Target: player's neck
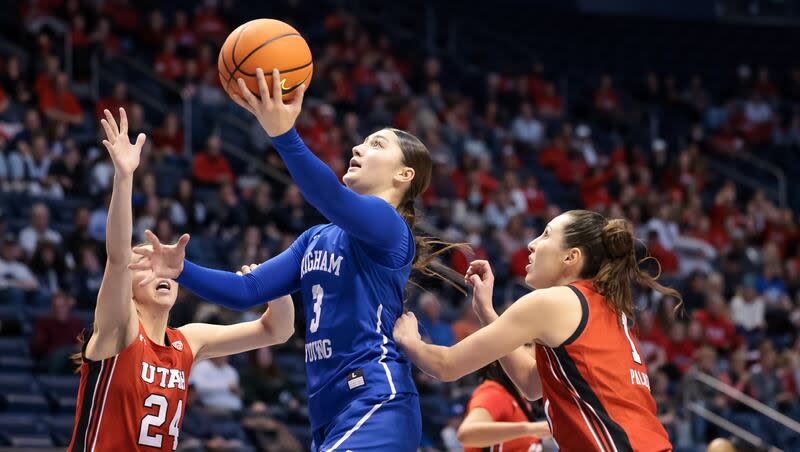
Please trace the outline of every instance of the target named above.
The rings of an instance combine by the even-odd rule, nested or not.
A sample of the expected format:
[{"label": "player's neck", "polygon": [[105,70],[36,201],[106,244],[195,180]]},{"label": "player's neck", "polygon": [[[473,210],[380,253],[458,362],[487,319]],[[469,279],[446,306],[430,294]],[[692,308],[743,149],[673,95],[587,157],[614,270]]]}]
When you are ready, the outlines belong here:
[{"label": "player's neck", "polygon": [[169,311],[151,311],[140,307],[138,310],[139,317],[143,327],[149,339],[159,345],[165,345],[165,341],[164,341],[168,320]]},{"label": "player's neck", "polygon": [[375,196],[384,200],[391,205],[396,208],[400,204],[400,200],[398,197],[397,191],[393,189],[388,189],[387,191],[374,193],[369,193],[370,195]]}]

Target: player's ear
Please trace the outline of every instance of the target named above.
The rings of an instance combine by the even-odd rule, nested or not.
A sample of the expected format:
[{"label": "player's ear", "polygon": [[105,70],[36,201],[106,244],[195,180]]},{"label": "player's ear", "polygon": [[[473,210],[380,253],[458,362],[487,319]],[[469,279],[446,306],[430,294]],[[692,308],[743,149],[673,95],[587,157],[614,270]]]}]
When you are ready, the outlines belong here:
[{"label": "player's ear", "polygon": [[415,174],[415,170],[410,167],[403,167],[395,173],[394,179],[400,182],[411,182],[414,178]]}]

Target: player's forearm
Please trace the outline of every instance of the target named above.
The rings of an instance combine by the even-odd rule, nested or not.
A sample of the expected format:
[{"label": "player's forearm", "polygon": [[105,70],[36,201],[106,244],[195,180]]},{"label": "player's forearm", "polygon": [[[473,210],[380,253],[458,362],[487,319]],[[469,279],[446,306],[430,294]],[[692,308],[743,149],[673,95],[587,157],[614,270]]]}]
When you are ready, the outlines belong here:
[{"label": "player's forearm", "polygon": [[261,323],[264,333],[265,345],[271,345],[285,342],[291,337],[294,332],[294,308],[292,300],[290,296],[286,296],[279,300],[271,302],[268,309],[261,318]]},{"label": "player's forearm", "polygon": [[131,255],[131,242],[133,222],[131,201],[132,195],[133,175],[114,174],[113,189],[108,215],[106,230],[106,245],[108,260],[111,265],[128,265]]},{"label": "player's forearm", "polygon": [[429,375],[441,381],[451,381],[457,378],[456,374],[451,369],[449,356],[452,348],[428,344],[420,340],[402,345],[403,350],[412,362],[424,372]]},{"label": "player's forearm", "polygon": [[541,381],[536,366],[536,361],[525,347],[519,347],[511,353],[499,359],[500,364],[505,372],[528,400],[537,400],[542,397],[542,388]]},{"label": "player's forearm", "polygon": [[525,422],[471,422],[462,424],[457,433],[458,440],[465,446],[470,447],[488,447],[518,438],[531,435],[528,428],[529,424]]}]

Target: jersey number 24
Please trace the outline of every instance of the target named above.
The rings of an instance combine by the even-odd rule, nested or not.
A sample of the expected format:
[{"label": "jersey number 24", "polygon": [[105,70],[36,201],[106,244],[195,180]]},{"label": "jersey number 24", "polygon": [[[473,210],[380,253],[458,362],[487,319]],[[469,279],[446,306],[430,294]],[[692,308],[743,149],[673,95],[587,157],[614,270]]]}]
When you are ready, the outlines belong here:
[{"label": "jersey number 24", "polygon": [[[139,444],[156,448],[161,448],[164,434],[158,433],[151,435],[149,431],[151,426],[157,428],[162,426],[166,421],[169,402],[165,396],[158,394],[151,394],[143,401],[146,408],[158,407],[157,415],[149,414],[143,417],[141,422],[138,442]],[[179,426],[182,410],[182,400],[179,400],[176,411],[173,416],[169,426],[169,436],[173,436],[172,450],[176,450],[178,442],[179,430]]]}]

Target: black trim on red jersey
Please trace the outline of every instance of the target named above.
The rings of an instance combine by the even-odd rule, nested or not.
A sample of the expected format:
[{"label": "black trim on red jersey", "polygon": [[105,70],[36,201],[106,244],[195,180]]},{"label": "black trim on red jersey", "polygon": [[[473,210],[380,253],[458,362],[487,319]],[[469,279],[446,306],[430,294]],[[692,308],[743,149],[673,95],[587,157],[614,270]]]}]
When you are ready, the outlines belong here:
[{"label": "black trim on red jersey", "polygon": [[86,436],[88,432],[89,418],[96,387],[102,371],[104,367],[102,361],[87,361],[86,364],[89,368],[83,393],[79,399],[80,406],[78,420],[75,426],[72,443],[73,445],[71,452],[85,451],[84,446],[86,440]]},{"label": "black trim on red jersey", "polygon": [[568,378],[582,400],[592,408],[599,418],[601,425],[598,433],[604,433],[606,429],[611,436],[610,440],[619,452],[632,452],[633,450],[628,436],[624,429],[612,419],[590,386],[583,377],[566,349],[567,348],[561,347],[551,349],[556,356]]},{"label": "black trim on red jersey", "polygon": [[583,332],[588,322],[589,309],[587,300],[581,291],[572,285],[567,285],[577,296],[580,302],[582,311],[581,318],[580,322],[578,326],[571,336],[564,341],[560,346],[568,345],[575,341]]}]

